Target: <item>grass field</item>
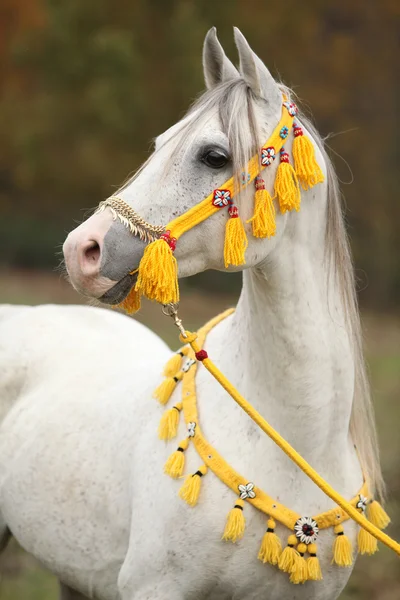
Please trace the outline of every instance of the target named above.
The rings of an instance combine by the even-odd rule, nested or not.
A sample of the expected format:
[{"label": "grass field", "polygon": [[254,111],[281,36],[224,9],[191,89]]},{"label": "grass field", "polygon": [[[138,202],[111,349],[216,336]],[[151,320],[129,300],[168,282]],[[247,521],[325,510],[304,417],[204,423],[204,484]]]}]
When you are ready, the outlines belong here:
[{"label": "grass field", "polygon": [[[396,316],[364,314],[363,319],[367,354],[374,397],[384,473],[388,488],[388,501],[387,508],[393,523],[388,529],[389,534],[400,540],[400,466],[398,458],[400,454],[400,438],[398,434],[400,418],[400,318]],[[0,600],[57,600],[57,587],[55,579],[12,541],[0,559]],[[340,600],[398,600],[400,596],[400,571],[398,557],[382,546],[379,553],[372,558],[364,557],[359,558],[349,584]],[[82,303],[81,299],[63,279],[56,275],[2,271],[0,275],[0,303],[24,303],[29,304],[50,303]],[[180,312],[188,328],[195,328],[227,306],[235,302],[235,296],[205,295],[186,290]],[[149,325],[172,345],[176,346],[176,332],[157,306],[145,302],[139,320]]]}]

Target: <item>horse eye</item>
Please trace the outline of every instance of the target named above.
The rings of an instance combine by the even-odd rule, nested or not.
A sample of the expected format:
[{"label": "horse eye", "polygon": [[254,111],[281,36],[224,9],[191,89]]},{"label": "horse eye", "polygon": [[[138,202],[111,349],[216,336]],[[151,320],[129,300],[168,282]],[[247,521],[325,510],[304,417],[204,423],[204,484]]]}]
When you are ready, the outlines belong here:
[{"label": "horse eye", "polygon": [[208,150],[201,158],[202,162],[208,166],[215,169],[219,169],[223,167],[228,163],[229,159],[226,155],[219,151],[215,150]]}]

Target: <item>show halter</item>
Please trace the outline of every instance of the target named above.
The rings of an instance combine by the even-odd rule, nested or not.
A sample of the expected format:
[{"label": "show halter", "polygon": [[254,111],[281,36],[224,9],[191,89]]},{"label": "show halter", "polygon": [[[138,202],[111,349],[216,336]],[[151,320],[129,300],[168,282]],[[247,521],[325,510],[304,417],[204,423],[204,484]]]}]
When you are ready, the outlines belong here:
[{"label": "show halter", "polygon": [[[108,207],[112,210],[114,219],[118,218],[131,229],[135,228],[144,236],[150,235],[160,237],[146,247],[140,263],[136,285],[121,305],[127,312],[133,313],[139,308],[141,295],[164,304],[179,302],[178,267],[173,253],[180,237],[185,233],[222,209],[227,208],[229,216],[226,226],[224,249],[224,259],[225,267],[245,264],[245,253],[248,243],[244,227],[233,199],[237,190],[235,180],[233,176],[220,187],[216,189],[203,200],[162,228],[148,224],[126,203],[120,198],[112,197],[100,203],[98,212]],[[287,101],[284,96],[281,119],[269,139],[261,149],[260,155],[253,156],[246,167],[247,177],[242,183],[242,188],[247,187],[254,179],[256,188],[254,212],[251,222],[253,235],[259,238],[271,237],[276,233],[274,198],[278,200],[281,213],[300,209],[300,185],[306,190],[323,181],[324,177],[314,155],[314,147],[295,118],[298,111],[296,105]],[[274,197],[266,190],[264,181],[260,174],[260,169],[268,168],[279,155],[280,161],[274,185]],[[295,168],[290,164],[289,155],[284,148],[284,144],[293,128],[293,153]]]},{"label": "show halter", "polygon": [[[166,412],[161,420],[159,434],[161,439],[171,439],[177,434],[180,412],[184,413],[188,434],[168,460],[164,471],[175,479],[182,476],[185,461],[184,454],[191,440],[204,463],[194,474],[187,477],[179,495],[191,506],[196,505],[200,492],[202,479],[209,468],[237,494],[238,498],[228,516],[223,539],[235,542],[243,536],[245,523],[243,512],[245,500],[268,515],[267,528],[262,541],[258,559],[276,565],[289,574],[291,583],[302,583],[308,579],[318,580],[322,578],[315,542],[321,529],[333,527],[336,535],[333,550],[333,562],[340,566],[351,566],[352,552],[350,541],[344,533],[342,523],[351,518],[361,527],[358,536],[358,552],[372,554],[377,550],[377,539],[400,555],[400,545],[380,530],[388,525],[390,519],[378,502],[368,497],[368,489],[366,481],[358,495],[349,502],[334,490],[269,424],[239,393],[216,367],[202,348],[208,332],[231,312],[226,312],[211,321],[196,334],[185,331],[173,304],[179,301],[178,268],[174,253],[179,237],[226,206],[229,216],[226,227],[224,250],[224,266],[244,264],[247,239],[237,206],[232,202],[237,188],[233,177],[198,204],[163,227],[148,224],[123,199],[112,197],[99,204],[98,212],[110,207],[114,219],[118,218],[133,233],[150,242],[146,248],[139,266],[136,284],[128,296],[119,306],[129,313],[139,310],[141,294],[165,305],[163,310],[173,318],[181,333],[180,340],[185,346],[169,360],[164,373],[167,377],[154,393],[161,404],[167,403],[177,384],[182,380],[183,394],[182,401]],[[196,403],[195,374],[199,361],[249,416],[325,494],[337,504],[336,508],[314,517],[302,517],[271,498],[261,489],[238,474],[205,439],[199,426]],[[305,191],[325,179],[315,157],[313,144],[296,120],[297,107],[284,97],[281,120],[260,152],[249,161],[242,182],[242,188],[254,180],[256,190],[253,216],[250,220],[254,237],[262,238],[271,237],[276,231],[274,199],[278,200],[281,213],[300,209],[300,185]],[[267,191],[259,170],[270,167],[279,153],[280,161],[274,184],[274,197]],[[284,551],[275,530],[275,519],[292,531]],[[290,163],[290,158],[283,146],[292,129],[294,136],[292,151],[294,160],[294,168]],[[309,557],[306,562],[304,556],[308,551]],[[367,510],[369,521],[363,514]],[[181,369],[183,357],[186,361]]]}]

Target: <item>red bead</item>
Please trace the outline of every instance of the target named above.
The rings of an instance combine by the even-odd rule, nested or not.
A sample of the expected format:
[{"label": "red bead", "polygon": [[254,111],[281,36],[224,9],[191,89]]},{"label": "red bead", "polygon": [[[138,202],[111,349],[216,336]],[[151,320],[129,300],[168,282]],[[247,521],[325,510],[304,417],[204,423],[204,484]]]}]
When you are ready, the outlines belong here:
[{"label": "red bead", "polygon": [[294,132],[294,136],[296,137],[301,136],[303,135],[303,131],[301,127],[299,126],[294,126],[293,130]]},{"label": "red bead", "polygon": [[230,206],[228,210],[230,218],[238,218],[239,216],[238,208],[237,207],[233,205],[234,206]]},{"label": "red bead", "polygon": [[177,239],[173,237],[170,237],[170,231],[168,230],[160,236],[160,239],[164,240],[169,246],[173,252],[176,248],[177,242]]},{"label": "red bead", "polygon": [[289,154],[286,152],[281,152],[280,157],[280,162],[283,163],[289,163]]},{"label": "red bead", "polygon": [[207,358],[208,358],[208,356],[207,352],[203,349],[201,349],[201,350],[195,353],[196,358],[198,361],[202,361]]},{"label": "red bead", "polygon": [[259,176],[257,176],[255,182],[255,186],[257,191],[258,190],[265,189],[265,182],[263,178]]}]

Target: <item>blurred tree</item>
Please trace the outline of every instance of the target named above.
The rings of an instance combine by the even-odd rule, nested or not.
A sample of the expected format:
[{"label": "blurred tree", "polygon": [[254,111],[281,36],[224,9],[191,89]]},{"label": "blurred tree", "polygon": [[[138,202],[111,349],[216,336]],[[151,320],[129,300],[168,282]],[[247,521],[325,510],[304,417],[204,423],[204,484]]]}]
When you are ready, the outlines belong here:
[{"label": "blurred tree", "polygon": [[228,53],[235,56],[231,27],[236,23],[248,37],[252,45],[276,76],[281,76],[312,107],[320,132],[337,134],[330,139],[340,177],[345,182],[352,180],[347,161],[354,176],[354,185],[345,187],[350,229],[358,269],[367,273],[371,284],[363,294],[363,301],[383,308],[400,300],[400,207],[396,200],[397,185],[396,154],[396,100],[398,95],[396,26],[400,15],[400,5],[394,0],[355,0],[351,3],[313,0],[300,4],[292,0],[273,5],[262,0],[226,0],[212,3],[189,0],[87,0],[83,3],[76,0],[2,0],[0,7],[0,198],[2,217],[0,221],[0,260],[13,264],[53,266],[55,245],[63,240],[65,232],[87,209],[109,194],[147,157],[150,139],[179,119],[191,100],[202,90],[201,47],[206,30],[215,24]]}]

